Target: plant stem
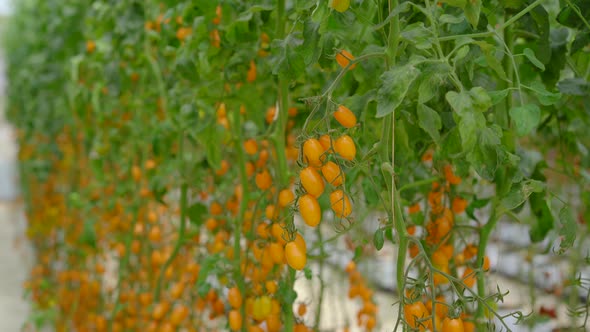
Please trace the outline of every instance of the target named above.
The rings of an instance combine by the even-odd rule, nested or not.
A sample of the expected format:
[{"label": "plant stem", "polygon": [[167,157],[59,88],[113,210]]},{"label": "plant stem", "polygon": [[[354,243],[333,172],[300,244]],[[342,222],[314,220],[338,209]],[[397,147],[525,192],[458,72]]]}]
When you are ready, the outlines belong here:
[{"label": "plant stem", "polygon": [[[477,255],[477,261],[476,259],[477,266],[482,267],[490,235],[496,224],[499,216],[496,210],[497,210],[496,204],[492,204],[491,214],[486,224],[480,229],[478,250]],[[485,273],[482,269],[477,272],[477,292],[481,302],[485,297],[486,292],[485,285]],[[486,304],[480,302],[477,309],[476,320],[477,330],[481,330],[485,329],[485,310]]]},{"label": "plant stem", "polygon": [[319,331],[319,327],[321,316],[322,305],[324,296],[325,286],[323,279],[324,275],[323,274],[325,254],[323,243],[323,239],[321,229],[319,225],[316,230],[318,238],[318,242],[320,245],[319,269],[319,274],[320,288],[319,297],[315,320],[314,331]]},{"label": "plant stem", "polygon": [[[509,26],[526,14],[539,5],[545,0],[537,0],[528,6],[498,27],[496,31],[502,31]],[[474,33],[470,34],[454,35],[439,37],[438,41],[448,41],[457,39],[462,38],[478,38],[489,37],[495,34],[495,31],[487,31],[487,32]]]},{"label": "plant stem", "polygon": [[[246,160],[241,142],[243,141],[241,123],[241,117],[239,107],[234,107],[233,110],[232,132],[234,133],[234,146],[237,156],[237,162],[239,169],[239,177],[242,190],[242,196],[240,201],[238,217],[235,220],[233,233],[234,237],[233,250],[234,257],[233,262],[233,275],[241,294],[246,294],[246,289],[245,284],[241,270],[241,244],[242,226],[244,223],[245,215],[248,205],[249,198],[248,179],[246,168]],[[245,307],[243,304],[240,309],[242,317],[246,317]],[[247,324],[242,324],[241,332],[245,332]]]},{"label": "plant stem", "polygon": [[[277,110],[278,114],[278,118],[274,133],[272,138],[274,143],[275,151],[277,156],[278,176],[277,182],[278,188],[282,188],[288,184],[288,171],[286,162],[285,145],[285,135],[288,116],[287,106],[288,104],[288,83],[285,78],[279,76],[278,81],[278,105]],[[288,332],[292,332],[294,328],[293,301],[290,297],[285,297],[282,305],[283,311],[284,331]],[[281,39],[285,38],[285,24],[287,19],[285,11],[285,0],[278,0],[277,21],[277,38]],[[295,280],[295,270],[288,266],[287,288],[293,289]],[[294,229],[292,216],[287,219],[288,229]]]},{"label": "plant stem", "polygon": [[154,302],[158,302],[161,294],[162,285],[166,270],[172,263],[178,254],[183,244],[186,228],[186,214],[188,197],[188,185],[184,178],[185,173],[184,170],[184,131],[180,130],[180,136],[178,157],[180,164],[181,185],[180,194],[181,194],[180,201],[180,215],[178,237],[172,252],[162,267],[158,279],[154,293]]}]

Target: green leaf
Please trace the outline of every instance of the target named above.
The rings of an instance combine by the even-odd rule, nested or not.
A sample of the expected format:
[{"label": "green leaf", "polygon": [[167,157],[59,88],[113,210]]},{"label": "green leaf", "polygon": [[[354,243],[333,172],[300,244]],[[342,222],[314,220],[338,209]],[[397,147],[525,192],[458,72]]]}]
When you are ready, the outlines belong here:
[{"label": "green leaf", "polygon": [[207,208],[204,204],[200,203],[193,203],[187,210],[187,215],[191,223],[197,226],[203,225],[204,217],[207,213]]},{"label": "green leaf", "polygon": [[485,128],[485,118],[482,113],[469,112],[464,114],[458,124],[459,131],[461,138],[462,143],[463,151],[471,151],[474,147],[476,143],[479,131]]},{"label": "green leaf", "polygon": [[468,94],[463,91],[459,93],[455,91],[448,91],[445,97],[447,101],[450,105],[453,110],[460,116],[462,116],[467,113],[471,112],[473,107],[471,98]]},{"label": "green leaf", "polygon": [[536,192],[540,192],[545,189],[545,185],[543,182],[535,180],[525,180],[517,185],[513,186],[507,194],[501,201],[501,206],[507,210],[512,210],[518,207],[524,203],[532,193]]},{"label": "green leaf", "polygon": [[306,65],[310,65],[316,62],[321,54],[322,49],[319,44],[320,37],[319,30],[319,24],[316,23],[308,19],[305,23],[303,30],[304,41],[301,48],[304,61]]},{"label": "green leaf", "polygon": [[544,71],[546,69],[545,68],[544,64],[539,61],[532,50],[529,48],[525,48],[523,51],[524,56],[534,65],[538,68]]},{"label": "green leaf", "polygon": [[483,178],[490,181],[493,181],[499,163],[498,146],[500,145],[502,132],[498,126],[491,126],[493,127],[484,128],[479,131],[478,141],[471,152],[467,156],[467,158],[476,172]]},{"label": "green leaf", "polygon": [[549,202],[545,198],[545,192],[535,193],[531,194],[529,201],[533,213],[536,218],[533,218],[531,228],[529,232],[529,235],[532,242],[539,242],[545,239],[548,233],[553,229],[554,225],[554,220],[553,216],[549,207]]},{"label": "green leaf", "polygon": [[574,243],[576,237],[577,229],[577,225],[575,220],[568,206],[564,206],[560,211],[559,216],[561,227],[559,231],[559,235],[561,238],[559,253],[561,254],[568,250]]},{"label": "green leaf", "polygon": [[296,38],[294,34],[290,34],[283,40],[274,40],[271,45],[271,49],[277,49],[278,57],[274,59],[272,66],[273,74],[293,80],[299,76],[304,72],[306,68],[304,58],[304,54],[301,47],[300,47],[303,43],[302,39]]},{"label": "green leaf", "polygon": [[304,275],[307,280],[311,280],[313,275],[311,269],[309,267],[305,267],[303,271],[304,271]]},{"label": "green leaf", "polygon": [[488,93],[491,99],[492,106],[493,105],[495,105],[499,103],[508,96],[509,92],[508,88],[503,90],[495,91],[489,91]]},{"label": "green leaf", "polygon": [[379,195],[369,177],[364,177],[362,181],[362,185],[364,196],[366,201],[369,206],[374,206],[379,203]]},{"label": "green leaf", "polygon": [[590,44],[590,30],[586,29],[587,30],[578,32],[574,41],[571,46],[570,51],[570,55],[573,55],[584,48],[588,45]]},{"label": "green leaf", "polygon": [[547,91],[542,83],[537,81],[530,82],[529,88],[533,91],[541,104],[546,106],[556,104],[561,98],[561,93],[555,93]]},{"label": "green leaf", "polygon": [[507,80],[507,77],[502,65],[495,55],[496,47],[488,43],[483,41],[478,41],[480,42],[475,42],[480,48],[485,58],[485,61],[488,66],[494,70],[499,77],[504,80]]},{"label": "green leaf", "polygon": [[442,0],[439,2],[448,4],[450,6],[458,7],[463,9],[468,1],[469,0]]},{"label": "green leaf", "polygon": [[209,164],[212,169],[219,169],[221,165],[221,152],[219,148],[218,144],[221,139],[221,134],[219,130],[217,125],[213,125],[203,132],[204,138],[203,144],[206,148],[206,152],[207,160]]},{"label": "green leaf", "polygon": [[473,106],[479,110],[479,111],[484,112],[488,110],[492,106],[492,102],[490,97],[485,89],[481,87],[473,87],[469,92],[471,97]]},{"label": "green leaf", "polygon": [[438,145],[440,141],[440,134],[439,132],[442,127],[442,122],[440,116],[436,111],[429,107],[423,104],[419,104],[417,109],[418,121],[420,127],[428,133]]},{"label": "green leaf", "polygon": [[402,38],[408,41],[413,44],[416,48],[421,49],[428,49],[432,47],[433,34],[431,30],[427,29],[422,22],[419,22],[406,26],[400,34]]},{"label": "green leaf", "polygon": [[378,30],[382,28],[388,24],[388,22],[396,16],[407,11],[411,9],[411,3],[409,2],[403,2],[395,8],[394,9],[388,16],[384,21],[374,27],[374,30]]},{"label": "green leaf", "polygon": [[378,229],[374,234],[373,241],[375,247],[378,251],[382,249],[384,244],[384,232],[382,229]]},{"label": "green leaf", "polygon": [[414,80],[419,76],[420,70],[410,64],[407,64],[402,66],[396,67],[382,74],[380,78],[382,84],[378,91],[377,98],[377,118],[383,117],[391,113],[401,104]]},{"label": "green leaf", "polygon": [[479,20],[481,9],[481,0],[467,0],[464,9],[465,18],[466,17],[468,22],[472,25],[473,28],[477,28],[477,27]]},{"label": "green leaf", "polygon": [[[439,17],[440,22],[450,24],[458,24],[464,21],[464,18],[457,16],[446,14],[444,14]],[[448,2],[452,1],[446,2],[450,5],[458,7],[463,7],[466,0],[458,0],[457,3],[462,3],[462,5],[453,5]],[[444,2],[446,1],[441,1]]]},{"label": "green leaf", "polygon": [[[571,28],[580,29],[585,26],[585,23],[571,6],[563,6],[557,17],[557,21],[561,24]],[[586,18],[586,22],[590,16],[590,2],[586,0],[570,0],[576,8],[577,6],[577,10],[581,12],[582,16]]]},{"label": "green leaf", "polygon": [[513,107],[509,112],[510,116],[514,122],[516,127],[517,134],[520,136],[524,136],[528,134],[539,124],[541,116],[540,110],[538,106],[534,104],[528,104],[523,106],[517,107]]},{"label": "green leaf", "polygon": [[96,232],[94,226],[94,220],[91,218],[85,218],[84,220],[82,233],[79,238],[79,242],[82,244],[87,245],[93,248],[96,248]]}]

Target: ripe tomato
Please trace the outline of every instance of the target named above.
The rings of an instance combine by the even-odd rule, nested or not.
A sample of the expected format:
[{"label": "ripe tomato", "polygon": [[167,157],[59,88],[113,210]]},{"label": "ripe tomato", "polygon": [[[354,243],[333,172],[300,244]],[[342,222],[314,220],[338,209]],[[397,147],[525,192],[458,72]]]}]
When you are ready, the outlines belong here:
[{"label": "ripe tomato", "polygon": [[278,243],[274,242],[269,245],[269,249],[270,255],[274,264],[282,264],[284,261],[284,248]]},{"label": "ripe tomato", "polygon": [[279,192],[279,206],[281,207],[285,207],[289,205],[294,201],[295,197],[294,193],[289,189],[284,189]]},{"label": "ripe tomato", "polygon": [[267,327],[269,332],[279,332],[281,329],[281,325],[282,325],[279,314],[272,314],[267,317],[266,322]]},{"label": "ripe tomato", "polygon": [[299,211],[304,221],[308,226],[312,227],[316,227],[320,223],[321,219],[321,210],[320,206],[315,197],[309,194],[305,194],[299,198],[298,205],[299,203]]},{"label": "ripe tomato", "polygon": [[293,242],[295,242],[305,253],[307,250],[307,248],[306,243],[304,239],[301,235],[302,234],[297,233]]},{"label": "ripe tomato", "polygon": [[463,322],[461,318],[457,318],[453,319],[448,317],[443,320],[441,332],[464,332],[464,326]]},{"label": "ripe tomato", "polygon": [[330,195],[330,201],[331,207],[335,213],[336,217],[341,218],[345,218],[350,215],[352,211],[352,207],[349,199],[347,195],[341,190],[334,190]]},{"label": "ripe tomato", "polygon": [[294,241],[288,243],[285,247],[285,254],[288,265],[292,268],[296,270],[301,270],[305,267],[306,263],[306,254],[305,249],[301,247]]},{"label": "ripe tomato", "polygon": [[300,303],[298,307],[297,314],[301,317],[302,317],[306,314],[307,310],[307,307],[305,303]]},{"label": "ripe tomato", "polygon": [[233,310],[229,311],[229,315],[228,319],[230,328],[233,331],[238,331],[241,329],[242,325],[242,316],[239,310]]},{"label": "ripe tomato", "polygon": [[169,319],[171,323],[175,326],[178,326],[185,320],[189,313],[189,309],[185,306],[181,304],[175,306],[171,314]]},{"label": "ripe tomato", "polygon": [[294,326],[294,332],[308,332],[310,331],[304,324],[300,323]]},{"label": "ripe tomato", "polygon": [[334,186],[340,186],[344,182],[345,176],[340,167],[335,162],[329,161],[322,166],[321,171],[323,175],[327,182]]},{"label": "ripe tomato", "polygon": [[249,139],[244,142],[244,148],[245,152],[249,155],[254,155],[256,154],[258,149],[258,145],[255,139]]},{"label": "ripe tomato", "polygon": [[269,294],[275,294],[278,289],[278,285],[277,285],[276,281],[269,280],[265,283],[265,287]]},{"label": "ripe tomato", "polygon": [[252,60],[251,60],[249,69],[247,73],[247,80],[248,82],[252,82],[256,80],[257,73],[256,70],[256,65],[254,61]]},{"label": "ripe tomato", "polygon": [[347,135],[343,135],[336,140],[334,144],[334,148],[337,153],[343,158],[347,160],[353,160],[356,155],[356,149],[355,144],[351,137]]},{"label": "ripe tomato", "polygon": [[257,186],[260,190],[266,190],[270,188],[272,184],[272,178],[269,172],[266,169],[261,172],[257,173],[255,177],[255,182]]},{"label": "ripe tomato", "polygon": [[323,134],[319,139],[319,141],[321,145],[325,152],[331,149],[332,145],[332,140],[330,136],[326,134]]},{"label": "ripe tomato", "polygon": [[232,308],[237,309],[241,307],[243,301],[241,293],[238,287],[233,287],[229,289],[227,297],[228,297],[228,302]]},{"label": "ripe tomato", "polygon": [[470,288],[474,286],[476,281],[476,275],[473,270],[469,267],[466,267],[462,276],[462,280],[466,287]]},{"label": "ripe tomato", "polygon": [[167,302],[163,302],[156,304],[156,305],[153,309],[152,314],[152,318],[155,320],[161,320],[168,311],[171,305]]},{"label": "ripe tomato", "polygon": [[442,268],[448,267],[449,261],[449,259],[443,251],[437,250],[432,255],[432,262],[435,267],[439,269],[444,269]]},{"label": "ripe tomato", "polygon": [[324,181],[316,170],[312,167],[306,167],[300,171],[300,177],[301,183],[307,193],[317,198],[323,193],[324,189]]},{"label": "ripe tomato", "polygon": [[475,324],[472,322],[468,321],[464,321],[463,324],[464,332],[475,332]]},{"label": "ripe tomato", "polygon": [[324,158],[323,154],[324,150],[321,144],[318,140],[314,138],[310,138],[304,142],[303,147],[303,153],[304,161],[311,166],[316,167],[320,167]]},{"label": "ripe tomato", "polygon": [[452,209],[453,213],[458,214],[464,212],[468,204],[466,200],[460,197],[456,196],[454,198],[452,202]]},{"label": "ripe tomato", "polygon": [[[345,68],[349,64],[352,59],[353,61],[355,57],[349,52],[347,50],[343,50],[336,55],[336,60],[339,65],[343,68]],[[354,64],[349,67],[350,71],[351,70],[355,68],[357,64]],[[334,0],[337,1],[343,1],[341,0]]]},{"label": "ripe tomato", "polygon": [[356,116],[354,114],[350,109],[343,105],[339,105],[337,109],[334,114],[335,119],[344,127],[347,128],[351,128],[355,126],[357,122]]},{"label": "ripe tomato", "polygon": [[420,325],[419,320],[423,319],[429,315],[424,303],[420,302],[413,302],[415,303],[406,304],[404,307],[404,318],[408,325],[412,328],[416,328]]}]

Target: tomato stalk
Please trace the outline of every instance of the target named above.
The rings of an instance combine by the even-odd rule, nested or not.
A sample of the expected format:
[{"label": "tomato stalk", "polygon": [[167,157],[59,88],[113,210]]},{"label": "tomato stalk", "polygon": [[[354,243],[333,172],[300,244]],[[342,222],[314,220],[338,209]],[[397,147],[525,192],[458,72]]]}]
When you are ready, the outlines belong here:
[{"label": "tomato stalk", "polygon": [[[234,223],[234,238],[233,249],[234,253],[233,266],[233,275],[241,294],[246,294],[246,289],[245,284],[241,270],[241,243],[242,226],[244,223],[245,216],[249,199],[248,178],[246,168],[246,160],[241,142],[243,142],[241,122],[240,108],[234,107],[232,112],[233,116],[232,131],[234,134],[234,146],[237,152],[237,158],[239,169],[239,176],[242,189],[242,196],[239,207],[239,214]],[[241,305],[240,309],[242,317],[246,317],[245,305]],[[246,332],[246,324],[242,324],[241,331]]]},{"label": "tomato stalk", "polygon": [[[492,206],[491,214],[486,224],[480,229],[478,251],[476,261],[478,267],[483,267],[484,259],[489,238],[498,220],[499,214],[497,211],[497,204],[493,203]],[[485,272],[481,268],[477,273],[477,293],[480,301],[478,304],[476,318],[476,322],[478,329],[485,329],[485,308],[488,303],[482,303],[486,299],[485,278]]]},{"label": "tomato stalk", "polygon": [[[288,83],[285,78],[278,76],[278,99],[277,106],[278,117],[272,138],[274,145],[277,158],[278,176],[277,186],[282,189],[288,182],[288,174],[286,152],[285,137],[288,115],[287,107],[288,103]],[[283,298],[284,330],[288,332],[293,331],[294,327],[293,303],[294,298],[288,297]],[[286,9],[285,0],[278,0],[277,9],[277,38],[281,39],[285,38]],[[287,289],[293,289],[295,280],[295,270],[288,266]],[[294,229],[292,216],[287,219],[287,229]]]},{"label": "tomato stalk", "polygon": [[[180,201],[180,215],[178,237],[172,252],[162,267],[158,279],[154,292],[154,300],[155,302],[159,301],[163,281],[166,271],[178,254],[183,244],[186,228],[186,218],[188,185],[183,177],[182,180],[180,194],[181,194]],[[178,157],[180,164],[180,171],[181,177],[185,175],[184,166],[184,132],[182,129],[180,133]]]},{"label": "tomato stalk", "polygon": [[116,289],[118,290],[111,314],[111,320],[109,320],[109,331],[112,330],[112,325],[115,320],[116,313],[122,308],[119,307],[121,295],[121,285],[127,269],[131,250],[131,246],[133,239],[134,235],[133,231],[138,220],[139,216],[139,207],[136,201],[133,208],[133,217],[129,233],[126,234],[124,246],[125,246],[125,252],[122,258],[120,258],[120,262],[118,268],[117,285]]},{"label": "tomato stalk", "polygon": [[325,249],[323,243],[323,239],[321,230],[321,226],[316,227],[316,231],[318,238],[318,243],[320,244],[319,269],[319,275],[320,289],[318,302],[317,307],[315,320],[314,331],[319,331],[319,327],[321,315],[322,306],[324,294],[325,285],[323,279],[324,261],[326,256]]}]

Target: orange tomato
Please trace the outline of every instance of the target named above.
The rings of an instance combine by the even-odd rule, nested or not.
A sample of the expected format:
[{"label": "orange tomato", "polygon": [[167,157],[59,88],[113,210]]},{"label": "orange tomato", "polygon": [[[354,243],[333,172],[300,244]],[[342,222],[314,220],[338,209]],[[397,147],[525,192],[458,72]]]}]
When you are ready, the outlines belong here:
[{"label": "orange tomato", "polygon": [[244,142],[244,149],[247,154],[252,155],[256,154],[258,149],[258,145],[255,139],[249,139]]},{"label": "orange tomato", "polygon": [[242,316],[239,310],[234,309],[229,312],[228,318],[230,329],[233,331],[238,331],[241,329],[242,325]]},{"label": "orange tomato", "polygon": [[312,167],[306,167],[300,171],[300,177],[301,183],[306,192],[313,196],[318,197],[323,193],[324,189],[324,181],[316,170]]},{"label": "orange tomato", "polygon": [[470,288],[474,286],[476,282],[476,275],[473,270],[469,267],[466,267],[463,274],[462,279],[462,280],[466,287]]},{"label": "orange tomato", "polygon": [[353,160],[356,155],[356,147],[354,142],[351,137],[347,135],[343,135],[336,140],[334,144],[334,150],[343,158],[347,160]]},{"label": "orange tomato", "polygon": [[319,141],[324,151],[325,152],[331,149],[332,145],[332,140],[330,136],[326,134],[320,136]]},{"label": "orange tomato", "polygon": [[331,206],[337,218],[346,218],[351,214],[352,210],[352,206],[350,201],[347,195],[341,190],[334,190],[330,195],[330,202]]},{"label": "orange tomato", "polygon": [[309,165],[315,167],[319,167],[323,164],[324,155],[323,157],[324,150],[321,144],[318,140],[314,138],[310,138],[304,142],[303,147],[303,153],[304,161]]},{"label": "orange tomato", "polygon": [[404,318],[408,325],[412,328],[418,328],[420,324],[420,320],[428,316],[429,315],[427,309],[424,304],[425,303],[419,302],[415,302],[413,303],[409,303],[404,306]]},{"label": "orange tomato", "polygon": [[285,255],[288,265],[292,268],[296,270],[301,270],[305,267],[306,263],[306,254],[305,250],[298,245],[295,241],[293,241],[286,244],[285,249]]},{"label": "orange tomato", "polygon": [[[349,51],[345,50],[341,50],[336,56],[336,62],[341,66],[339,67],[345,68],[349,65],[350,61],[354,60],[355,58]],[[348,68],[351,70],[355,68],[357,64],[353,64]]]},{"label": "orange tomato", "polygon": [[334,114],[335,119],[344,127],[347,128],[351,128],[355,126],[357,122],[357,120],[355,115],[350,109],[343,105],[339,105],[337,109]]},{"label": "orange tomato", "polygon": [[228,297],[228,302],[232,308],[237,309],[241,307],[243,301],[242,296],[240,291],[238,287],[233,287],[229,289],[227,297]]},{"label": "orange tomato", "polygon": [[322,174],[327,182],[334,186],[340,186],[344,182],[345,176],[340,167],[335,162],[329,161],[323,165],[321,169]]},{"label": "orange tomato", "polygon": [[281,207],[285,207],[289,205],[294,201],[295,197],[294,193],[289,189],[284,189],[279,192],[279,206]]},{"label": "orange tomato", "polygon": [[284,248],[278,243],[274,242],[269,245],[269,250],[270,256],[274,264],[279,264],[283,263],[284,259]]},{"label": "orange tomato", "polygon": [[441,332],[464,332],[464,326],[463,322],[461,318],[457,318],[453,319],[448,317],[443,320]]},{"label": "orange tomato", "polygon": [[272,178],[268,170],[264,169],[264,170],[256,174],[255,179],[256,186],[261,190],[266,190],[270,188],[272,184]]},{"label": "orange tomato", "polygon": [[464,212],[468,204],[466,200],[460,197],[457,196],[453,198],[452,205],[452,209],[453,213],[458,214]]},{"label": "orange tomato", "polygon": [[299,211],[304,221],[308,226],[312,227],[316,227],[320,223],[321,219],[321,209],[319,204],[316,198],[309,194],[305,194],[299,198],[298,204],[299,206]]},{"label": "orange tomato", "polygon": [[463,324],[464,332],[475,332],[475,324],[473,322],[467,321],[463,321]]},{"label": "orange tomato", "polygon": [[250,62],[250,66],[247,73],[247,80],[248,82],[252,82],[256,80],[257,73],[256,70],[256,65],[254,61],[252,59]]}]

